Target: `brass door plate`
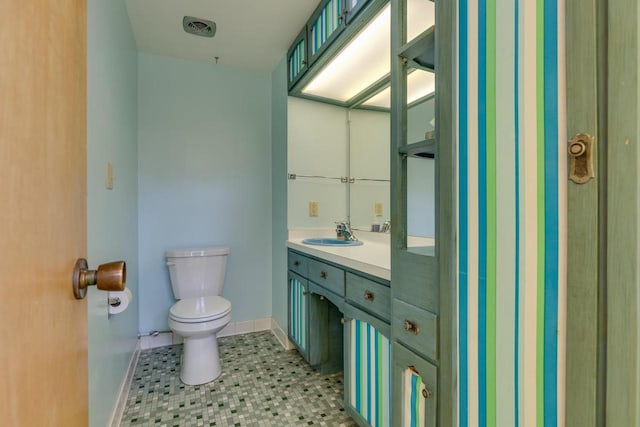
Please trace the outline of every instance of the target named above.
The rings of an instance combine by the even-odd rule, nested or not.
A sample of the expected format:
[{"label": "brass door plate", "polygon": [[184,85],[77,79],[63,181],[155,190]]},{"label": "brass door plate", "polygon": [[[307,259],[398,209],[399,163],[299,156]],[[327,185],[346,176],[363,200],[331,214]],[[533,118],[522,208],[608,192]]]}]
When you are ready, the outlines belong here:
[{"label": "brass door plate", "polygon": [[569,142],[568,147],[568,153],[570,161],[569,168],[569,179],[577,184],[584,184],[595,177],[593,165],[594,137],[585,133],[576,134]]}]

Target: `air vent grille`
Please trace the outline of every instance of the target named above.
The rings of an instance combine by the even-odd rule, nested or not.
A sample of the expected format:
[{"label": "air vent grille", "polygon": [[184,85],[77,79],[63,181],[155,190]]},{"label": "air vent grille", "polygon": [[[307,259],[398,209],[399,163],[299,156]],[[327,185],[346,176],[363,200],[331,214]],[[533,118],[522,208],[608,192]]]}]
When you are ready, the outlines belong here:
[{"label": "air vent grille", "polygon": [[183,27],[185,32],[199,36],[206,37],[214,37],[216,30],[216,26],[215,22],[197,17],[185,16],[183,19]]}]

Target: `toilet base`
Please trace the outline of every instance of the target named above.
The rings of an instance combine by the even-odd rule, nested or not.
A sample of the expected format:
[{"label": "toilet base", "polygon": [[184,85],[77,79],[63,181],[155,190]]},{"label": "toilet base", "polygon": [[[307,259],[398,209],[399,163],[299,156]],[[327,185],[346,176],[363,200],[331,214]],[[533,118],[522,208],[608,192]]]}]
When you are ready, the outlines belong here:
[{"label": "toilet base", "polygon": [[204,337],[185,338],[183,342],[183,353],[181,363],[181,367],[180,378],[183,383],[189,385],[198,385],[207,383],[212,381],[219,377],[221,373],[221,367],[216,334],[212,334]]}]

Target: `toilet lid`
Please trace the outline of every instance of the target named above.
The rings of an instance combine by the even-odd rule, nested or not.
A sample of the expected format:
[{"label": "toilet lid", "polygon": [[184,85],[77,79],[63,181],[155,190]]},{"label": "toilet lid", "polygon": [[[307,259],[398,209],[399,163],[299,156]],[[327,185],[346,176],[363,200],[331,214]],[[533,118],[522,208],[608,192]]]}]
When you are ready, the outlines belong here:
[{"label": "toilet lid", "polygon": [[188,323],[194,323],[208,321],[217,319],[226,315],[231,311],[231,305],[229,301],[222,297],[218,296],[206,296],[208,297],[189,298],[180,300],[170,308],[170,317],[177,321]]}]

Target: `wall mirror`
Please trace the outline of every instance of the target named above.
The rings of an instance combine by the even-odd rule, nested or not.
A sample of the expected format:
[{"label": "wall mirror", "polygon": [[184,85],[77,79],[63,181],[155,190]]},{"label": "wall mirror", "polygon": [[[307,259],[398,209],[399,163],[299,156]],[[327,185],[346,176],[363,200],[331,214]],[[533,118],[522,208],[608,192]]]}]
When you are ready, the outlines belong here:
[{"label": "wall mirror", "polygon": [[[380,224],[390,219],[390,113],[386,111],[379,111],[355,108],[349,112],[349,175],[351,179],[349,187],[349,215],[352,227],[361,230],[371,230],[372,224]],[[411,156],[407,158],[407,211],[408,233],[410,237],[434,238],[435,232],[435,159],[427,157]],[[426,134],[434,130],[435,116],[435,105],[433,93],[410,102],[407,112],[408,130],[408,143],[415,143],[426,139]],[[409,238],[408,246],[421,246],[420,240]]]}]

